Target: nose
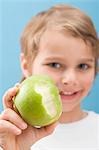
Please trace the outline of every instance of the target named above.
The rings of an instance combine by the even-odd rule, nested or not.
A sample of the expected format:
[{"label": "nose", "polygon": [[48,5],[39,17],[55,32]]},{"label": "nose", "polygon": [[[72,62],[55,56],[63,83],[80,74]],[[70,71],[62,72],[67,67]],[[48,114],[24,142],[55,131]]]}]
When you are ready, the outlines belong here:
[{"label": "nose", "polygon": [[62,84],[65,85],[76,85],[78,82],[78,77],[76,71],[75,71],[71,69],[70,70],[66,70],[63,74],[61,80]]}]

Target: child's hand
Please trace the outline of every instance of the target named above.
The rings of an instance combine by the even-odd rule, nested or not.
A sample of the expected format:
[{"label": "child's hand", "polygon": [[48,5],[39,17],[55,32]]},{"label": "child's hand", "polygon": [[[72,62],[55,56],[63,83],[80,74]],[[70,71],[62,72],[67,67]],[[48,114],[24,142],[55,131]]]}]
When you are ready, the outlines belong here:
[{"label": "child's hand", "polygon": [[19,85],[8,90],[5,94],[3,98],[3,102],[4,108],[5,109],[0,115],[0,146],[4,148],[6,150],[6,149],[9,150],[29,150],[33,143],[34,143],[45,136],[46,136],[52,133],[56,125],[56,123],[49,126],[38,129],[34,127],[28,126],[20,116],[14,110],[13,106],[13,102],[14,98],[19,90]]},{"label": "child's hand", "polygon": [[20,87],[20,84],[18,83],[12,88],[11,88],[7,91],[5,93],[3,97],[3,105],[4,109],[9,108],[13,109],[13,102],[14,98],[18,92]]}]

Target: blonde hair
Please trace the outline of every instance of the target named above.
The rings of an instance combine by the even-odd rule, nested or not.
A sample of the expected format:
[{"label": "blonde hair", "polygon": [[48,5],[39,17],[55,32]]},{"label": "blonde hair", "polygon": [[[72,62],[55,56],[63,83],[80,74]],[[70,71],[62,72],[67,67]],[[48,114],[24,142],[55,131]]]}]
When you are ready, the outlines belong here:
[{"label": "blonde hair", "polygon": [[77,8],[71,7],[73,6],[63,5],[57,5],[52,7],[46,11],[42,12],[38,14],[34,17],[32,19],[25,28],[21,37],[21,50],[27,58],[28,57],[30,58],[28,59],[33,61],[38,51],[39,45],[40,40],[44,32],[48,29],[53,28],[56,30],[58,30],[64,33],[67,32],[72,35],[72,36],[81,38],[82,39],[87,43],[90,43],[91,46],[96,60],[96,71],[97,73],[98,67],[99,49],[99,42],[95,28],[89,16],[88,16],[83,12]]}]

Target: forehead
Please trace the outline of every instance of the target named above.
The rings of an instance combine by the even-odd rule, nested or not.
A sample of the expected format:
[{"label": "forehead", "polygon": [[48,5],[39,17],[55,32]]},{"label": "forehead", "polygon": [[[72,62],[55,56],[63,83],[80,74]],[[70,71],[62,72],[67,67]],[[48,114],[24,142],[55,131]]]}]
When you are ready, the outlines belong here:
[{"label": "forehead", "polygon": [[54,30],[46,30],[44,34],[42,35],[42,39],[41,37],[39,48],[41,52],[42,51],[46,53],[54,53],[52,54],[53,56],[56,52],[58,54],[59,52],[60,56],[62,52],[65,53],[66,53],[71,56],[72,54],[76,53],[82,55],[93,55],[92,50],[92,49],[89,43],[85,43],[84,40],[80,39],[82,38],[74,37],[72,36],[68,33],[63,34],[62,32]]}]

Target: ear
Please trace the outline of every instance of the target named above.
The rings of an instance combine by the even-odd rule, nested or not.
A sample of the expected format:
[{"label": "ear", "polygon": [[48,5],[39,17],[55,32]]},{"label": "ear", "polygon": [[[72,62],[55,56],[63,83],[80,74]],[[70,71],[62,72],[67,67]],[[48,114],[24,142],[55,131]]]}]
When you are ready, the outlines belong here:
[{"label": "ear", "polygon": [[31,75],[31,70],[30,63],[27,58],[24,54],[25,53],[21,53],[20,56],[21,69],[24,76],[26,78]]}]

